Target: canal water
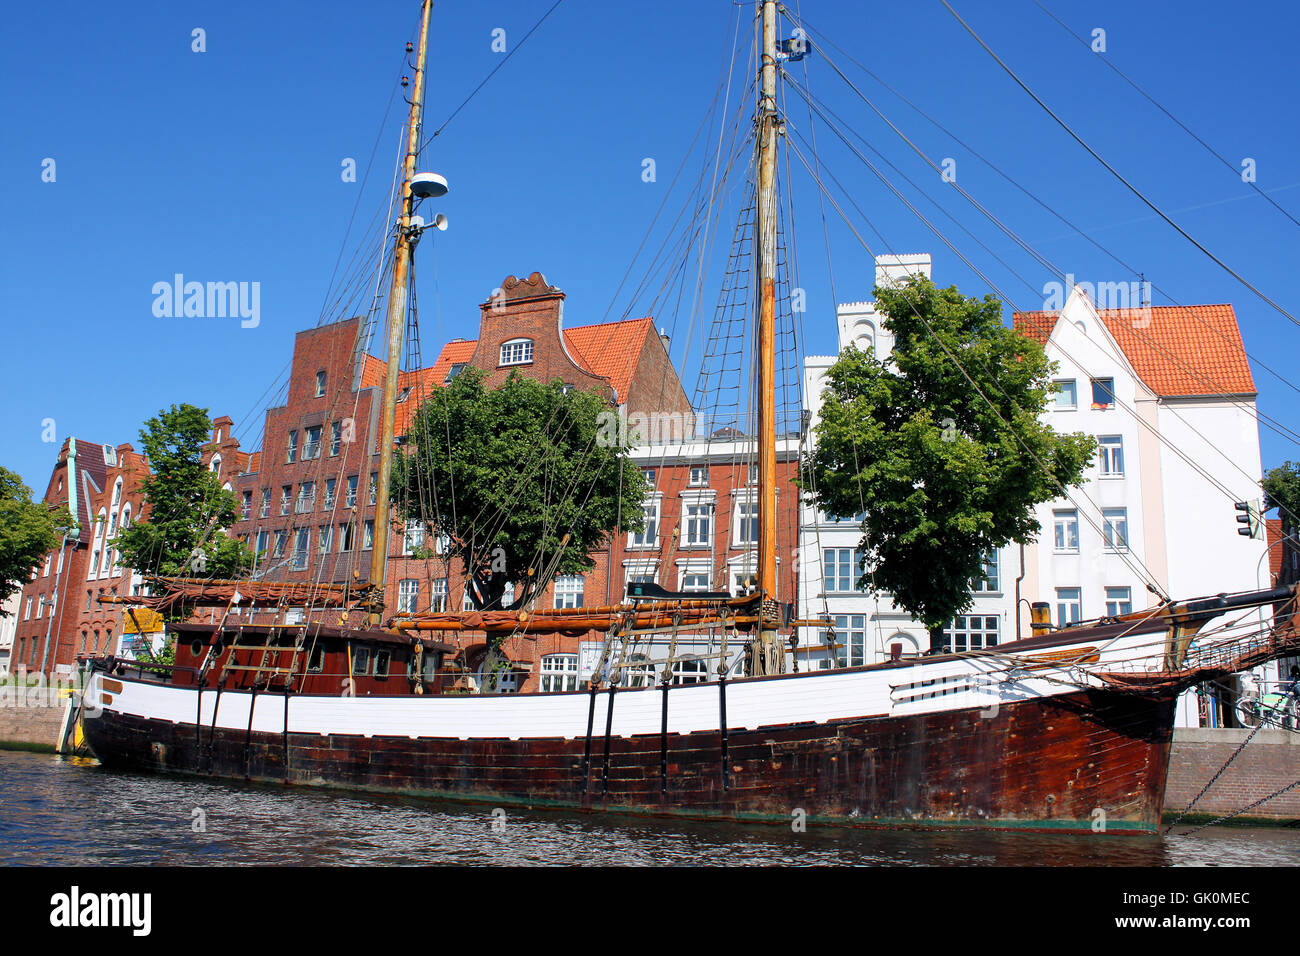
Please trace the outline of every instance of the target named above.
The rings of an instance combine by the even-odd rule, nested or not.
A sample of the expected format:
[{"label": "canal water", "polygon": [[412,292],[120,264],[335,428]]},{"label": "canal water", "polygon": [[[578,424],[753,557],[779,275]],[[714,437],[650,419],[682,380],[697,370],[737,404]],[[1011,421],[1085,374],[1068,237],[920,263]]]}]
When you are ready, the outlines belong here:
[{"label": "canal water", "polygon": [[482,806],[345,792],[285,788],[108,771],[91,759],[0,751],[0,865],[385,865],[389,864],[566,865],[714,865],[1289,866],[1300,864],[1300,831],[1278,828],[1178,828],[1172,835],[1152,838],[977,832],[854,830],[811,825],[801,834],[787,827],[686,822]]}]

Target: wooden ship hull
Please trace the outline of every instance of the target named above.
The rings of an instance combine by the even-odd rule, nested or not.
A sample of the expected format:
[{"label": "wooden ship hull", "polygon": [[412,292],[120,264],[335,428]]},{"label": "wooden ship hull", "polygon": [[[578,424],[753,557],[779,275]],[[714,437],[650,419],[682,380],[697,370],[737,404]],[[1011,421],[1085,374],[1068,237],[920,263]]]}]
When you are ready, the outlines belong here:
[{"label": "wooden ship hull", "polygon": [[1177,685],[1109,686],[1103,669],[1149,672],[1165,628],[1109,625],[1004,645],[997,654],[955,655],[857,668],[674,686],[519,695],[369,694],[352,697],[265,689],[222,690],[155,682],[118,663],[96,668],[82,720],[86,740],[105,767],[452,798],[501,806],[549,807],[790,824],[795,818],[842,825],[1030,829],[1136,834],[1157,832],[1163,804]]}]

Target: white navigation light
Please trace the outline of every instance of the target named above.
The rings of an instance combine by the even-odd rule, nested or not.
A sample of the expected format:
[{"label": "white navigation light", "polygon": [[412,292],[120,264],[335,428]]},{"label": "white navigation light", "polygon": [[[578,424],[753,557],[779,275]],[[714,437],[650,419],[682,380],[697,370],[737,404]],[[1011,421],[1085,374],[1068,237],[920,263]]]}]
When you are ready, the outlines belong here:
[{"label": "white navigation light", "polygon": [[440,198],[448,193],[448,185],[445,177],[435,173],[427,172],[413,174],[411,181],[411,190],[413,195],[419,199],[430,198]]}]

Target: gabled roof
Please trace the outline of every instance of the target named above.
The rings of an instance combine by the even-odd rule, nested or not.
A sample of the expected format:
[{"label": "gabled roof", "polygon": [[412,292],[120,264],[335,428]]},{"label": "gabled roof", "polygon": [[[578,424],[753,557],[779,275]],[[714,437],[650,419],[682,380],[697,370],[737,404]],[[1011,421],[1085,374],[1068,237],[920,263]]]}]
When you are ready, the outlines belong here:
[{"label": "gabled roof", "polygon": [[[608,380],[621,402],[625,401],[642,350],[654,326],[653,318],[645,317],[563,329],[564,343],[574,361],[585,370]],[[477,340],[458,340],[447,343],[430,370],[431,374],[426,385],[443,385],[452,364],[468,361],[475,351]]]},{"label": "gabled roof", "polygon": [[[1233,307],[1229,304],[1184,306],[1157,306],[1139,310],[1096,310],[1098,314],[1143,383],[1160,397],[1178,397],[1256,394],[1256,388]],[[1060,312],[1026,312],[1013,314],[1013,327],[1045,345],[1059,318]]]}]

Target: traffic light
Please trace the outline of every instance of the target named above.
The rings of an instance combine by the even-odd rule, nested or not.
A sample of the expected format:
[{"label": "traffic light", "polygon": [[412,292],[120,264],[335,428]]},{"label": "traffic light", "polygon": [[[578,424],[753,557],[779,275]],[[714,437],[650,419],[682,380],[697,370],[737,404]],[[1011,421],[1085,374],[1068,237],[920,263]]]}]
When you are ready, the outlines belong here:
[{"label": "traffic light", "polygon": [[1261,511],[1257,502],[1235,502],[1234,507],[1237,512],[1238,534],[1243,536],[1263,539],[1262,530]]}]

